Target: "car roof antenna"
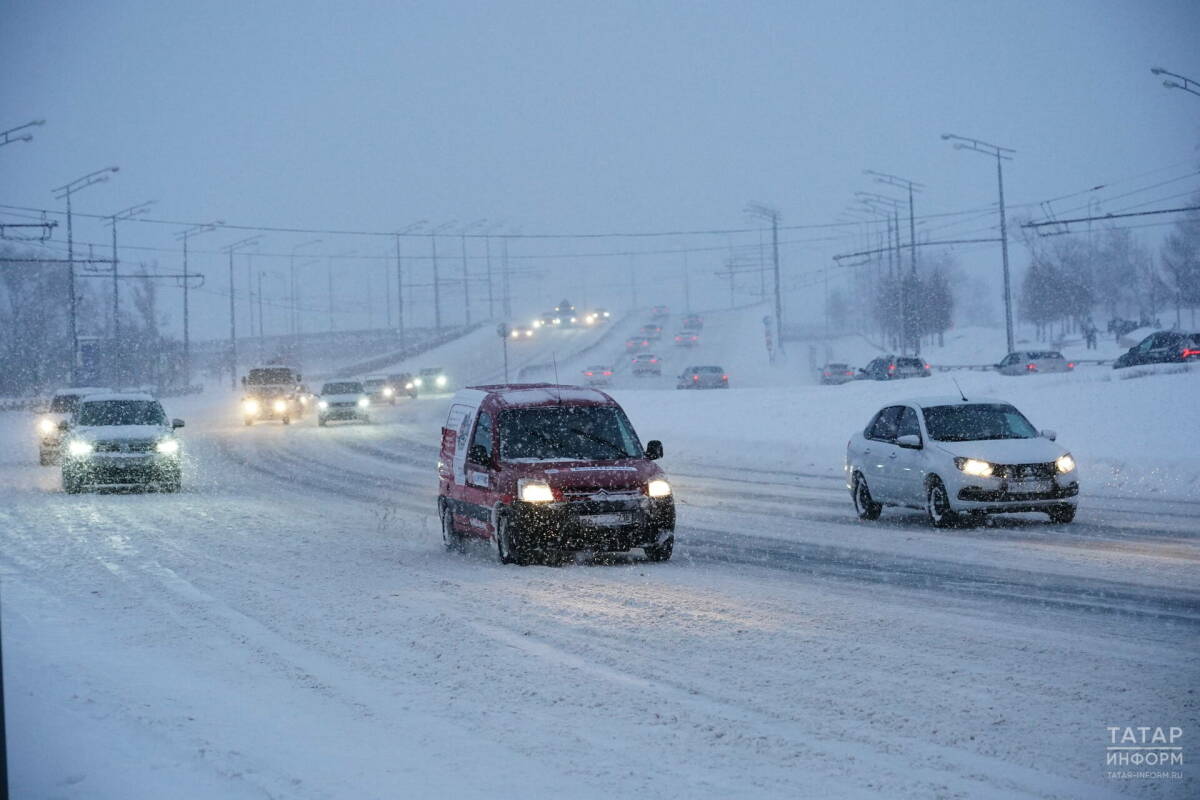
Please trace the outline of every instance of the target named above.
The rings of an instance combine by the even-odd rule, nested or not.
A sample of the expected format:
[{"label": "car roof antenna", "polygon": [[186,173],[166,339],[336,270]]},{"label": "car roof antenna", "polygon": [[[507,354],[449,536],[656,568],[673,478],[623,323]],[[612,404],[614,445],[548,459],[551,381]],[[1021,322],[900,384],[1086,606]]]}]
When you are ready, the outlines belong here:
[{"label": "car roof antenna", "polygon": [[963,402],[969,402],[963,391],[955,378],[951,377],[951,379],[959,393],[961,398]]}]

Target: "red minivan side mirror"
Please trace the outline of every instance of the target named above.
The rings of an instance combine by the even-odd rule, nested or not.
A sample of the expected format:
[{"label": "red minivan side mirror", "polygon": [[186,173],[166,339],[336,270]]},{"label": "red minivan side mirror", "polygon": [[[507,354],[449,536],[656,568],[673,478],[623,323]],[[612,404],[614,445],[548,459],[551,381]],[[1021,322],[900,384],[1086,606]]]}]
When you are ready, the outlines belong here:
[{"label": "red minivan side mirror", "polygon": [[656,460],[662,458],[664,453],[662,442],[659,440],[651,440],[647,442],[645,449],[645,455],[648,460]]}]

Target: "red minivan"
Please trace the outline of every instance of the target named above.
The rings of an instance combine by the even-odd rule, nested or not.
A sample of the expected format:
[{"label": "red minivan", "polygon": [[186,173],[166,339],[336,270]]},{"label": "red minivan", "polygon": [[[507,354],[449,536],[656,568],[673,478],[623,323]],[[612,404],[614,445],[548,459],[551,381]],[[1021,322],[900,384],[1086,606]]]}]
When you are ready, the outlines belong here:
[{"label": "red minivan", "polygon": [[673,555],[675,512],[672,491],[661,468],[654,461],[663,455],[662,443],[654,439],[643,447],[623,410],[607,393],[591,388],[541,383],[479,386],[460,390],[453,396],[442,436],[438,467],[439,486],[438,509],[446,549],[461,549],[465,538],[490,540],[501,563],[556,563],[575,551],[622,552],[641,547],[649,561],[665,561]]}]

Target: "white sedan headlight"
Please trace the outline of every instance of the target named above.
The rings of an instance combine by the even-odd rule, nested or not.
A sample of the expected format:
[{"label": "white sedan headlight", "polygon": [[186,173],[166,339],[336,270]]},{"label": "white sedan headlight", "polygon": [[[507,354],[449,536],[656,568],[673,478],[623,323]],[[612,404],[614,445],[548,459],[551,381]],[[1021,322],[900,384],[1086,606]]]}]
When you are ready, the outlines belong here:
[{"label": "white sedan headlight", "polygon": [[414,379],[414,384],[418,387],[424,386],[423,385],[423,379],[421,378],[418,378]]},{"label": "white sedan headlight", "polygon": [[436,379],[436,385],[439,387],[444,387],[447,382],[447,378],[443,375],[439,375]]},{"label": "white sedan headlight", "polygon": [[245,414],[254,415],[258,414],[260,407],[258,402],[252,399],[248,399],[243,402],[242,407]]},{"label": "white sedan headlight", "polygon": [[69,455],[73,457],[82,457],[91,454],[94,449],[93,445],[86,441],[77,439],[68,443],[67,450]]},{"label": "white sedan headlight", "polygon": [[273,404],[273,408],[276,413],[284,413],[287,409],[287,405],[286,401],[279,399],[281,400],[275,400]]},{"label": "white sedan headlight", "polygon": [[54,421],[48,418],[41,418],[38,423],[38,429],[43,434],[50,434],[57,430],[57,426]]},{"label": "white sedan headlight", "polygon": [[328,409],[329,405],[327,401],[321,400],[318,403],[318,408],[322,410]]},{"label": "white sedan headlight", "polygon": [[976,459],[966,458],[955,458],[955,464],[958,469],[969,475],[980,477],[987,477],[992,476],[994,472],[994,468],[992,464],[988,462]]},{"label": "white sedan headlight", "polygon": [[357,405],[361,408],[365,408],[369,406],[370,402],[369,398],[363,397],[357,401]]},{"label": "white sedan headlight", "polygon": [[392,397],[394,394],[394,389],[389,386],[383,389],[383,395],[386,397]]},{"label": "white sedan headlight", "polygon": [[547,482],[542,481],[523,479],[519,481],[518,493],[520,501],[533,503],[552,502],[554,499],[553,493]]},{"label": "white sedan headlight", "polygon": [[1068,453],[1057,458],[1055,463],[1059,473],[1064,474],[1072,471],[1076,468],[1076,464],[1072,456]]},{"label": "white sedan headlight", "polygon": [[406,383],[405,388],[407,390],[411,390],[415,388],[416,384],[410,381],[410,382]]},{"label": "white sedan headlight", "polygon": [[159,453],[169,455],[174,455],[178,453],[179,449],[179,444],[178,440],[171,438],[167,438],[159,441],[156,445],[156,451]]},{"label": "white sedan headlight", "polygon": [[671,495],[671,488],[668,482],[663,479],[654,479],[649,482],[646,489],[648,497],[657,498],[666,497]]}]

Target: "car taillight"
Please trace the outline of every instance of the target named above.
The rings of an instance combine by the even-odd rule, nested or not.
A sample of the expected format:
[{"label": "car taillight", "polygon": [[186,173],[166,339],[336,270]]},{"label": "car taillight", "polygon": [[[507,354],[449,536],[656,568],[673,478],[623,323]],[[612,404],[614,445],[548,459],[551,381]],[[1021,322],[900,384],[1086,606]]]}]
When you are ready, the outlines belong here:
[{"label": "car taillight", "polygon": [[849,376],[853,376],[854,373],[851,371],[847,371],[846,370],[845,375]]},{"label": "car taillight", "polygon": [[693,375],[692,378],[693,381],[696,382],[699,380],[699,375]]},{"label": "car taillight", "polygon": [[658,363],[658,359],[650,359],[650,363]]},{"label": "car taillight", "polygon": [[1074,369],[1076,363],[1072,362],[1068,362],[1067,367],[1069,369]]},{"label": "car taillight", "polygon": [[896,364],[889,364],[888,369],[889,372],[894,372],[896,368]]},{"label": "car taillight", "polygon": [[728,380],[728,375],[723,375],[722,378],[722,380],[727,382]]},{"label": "car taillight", "polygon": [[925,371],[930,371],[931,367],[930,364],[926,363],[924,366]]},{"label": "car taillight", "polygon": [[1200,349],[1194,349],[1186,348],[1181,351],[1181,358],[1185,358],[1194,357],[1200,356]]},{"label": "car taillight", "polygon": [[1028,371],[1036,371],[1037,369],[1036,365],[1033,363],[1029,363],[1026,367]]},{"label": "car taillight", "polygon": [[823,374],[823,376],[828,377],[829,377],[833,374],[831,372],[827,371],[826,370]]},{"label": "car taillight", "polygon": [[603,374],[605,376],[610,376],[613,374],[612,371],[604,371]]},{"label": "car taillight", "polygon": [[594,373],[590,371],[585,371],[584,375],[585,374],[587,376],[593,376]]}]

